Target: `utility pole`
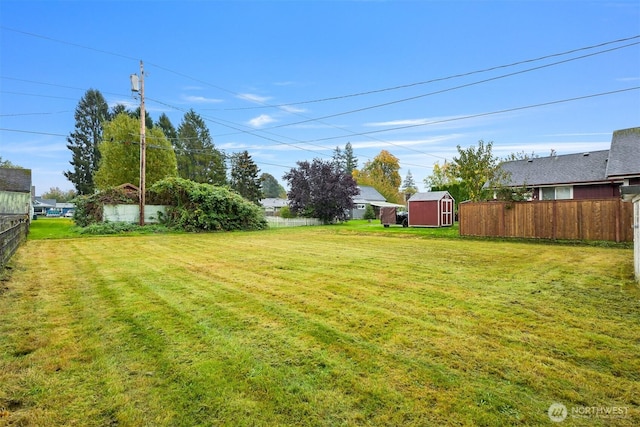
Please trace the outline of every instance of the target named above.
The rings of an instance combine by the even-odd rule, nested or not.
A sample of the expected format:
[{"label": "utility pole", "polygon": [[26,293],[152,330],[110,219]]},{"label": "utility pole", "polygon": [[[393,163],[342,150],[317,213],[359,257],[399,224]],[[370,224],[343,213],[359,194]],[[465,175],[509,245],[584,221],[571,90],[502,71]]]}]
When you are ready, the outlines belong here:
[{"label": "utility pole", "polygon": [[140,212],[139,223],[142,227],[145,223],[144,218],[145,196],[146,190],[145,185],[146,163],[146,117],[144,95],[144,75],[143,62],[141,59],[140,64],[140,78],[135,74],[130,75],[131,81],[132,91],[139,92],[140,96],[140,167],[139,190],[139,210]]}]

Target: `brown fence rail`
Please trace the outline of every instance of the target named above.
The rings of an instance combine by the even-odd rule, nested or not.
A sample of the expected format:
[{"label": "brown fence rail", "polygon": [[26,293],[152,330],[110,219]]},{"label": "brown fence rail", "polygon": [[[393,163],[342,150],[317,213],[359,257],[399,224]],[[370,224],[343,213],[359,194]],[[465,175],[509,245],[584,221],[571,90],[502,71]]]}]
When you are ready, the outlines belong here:
[{"label": "brown fence rail", "polygon": [[1,215],[0,220],[0,272],[13,255],[22,242],[26,240],[29,230],[29,226],[28,217],[24,215]]},{"label": "brown fence rail", "polygon": [[459,204],[459,229],[462,236],[481,236],[581,240],[596,240],[622,242],[633,241],[633,205],[618,199],[607,199],[605,200],[571,200],[520,202],[482,202],[474,203],[468,202]]}]

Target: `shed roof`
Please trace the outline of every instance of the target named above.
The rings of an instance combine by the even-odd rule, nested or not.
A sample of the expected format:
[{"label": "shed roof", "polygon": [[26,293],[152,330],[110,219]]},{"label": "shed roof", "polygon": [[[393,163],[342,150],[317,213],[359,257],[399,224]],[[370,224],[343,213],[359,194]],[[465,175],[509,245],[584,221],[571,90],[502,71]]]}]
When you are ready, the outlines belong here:
[{"label": "shed roof", "polygon": [[31,169],[15,168],[0,168],[0,191],[31,193]]},{"label": "shed roof", "polygon": [[409,202],[416,201],[436,201],[441,199],[448,195],[448,196],[452,198],[448,191],[435,191],[431,192],[423,192],[415,193],[409,200]]}]

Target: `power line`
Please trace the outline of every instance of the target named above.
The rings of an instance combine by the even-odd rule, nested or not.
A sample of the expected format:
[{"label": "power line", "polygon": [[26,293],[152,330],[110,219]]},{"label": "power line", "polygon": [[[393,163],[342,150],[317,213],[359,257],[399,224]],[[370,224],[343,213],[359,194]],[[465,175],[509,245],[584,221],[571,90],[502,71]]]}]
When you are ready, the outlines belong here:
[{"label": "power line", "polygon": [[74,100],[75,101],[77,99],[66,97],[56,96],[46,95],[27,93],[22,92],[6,91],[0,91],[0,93],[11,94],[16,95],[29,96],[40,97],[58,99],[70,100]]},{"label": "power line", "polygon": [[[53,83],[30,80],[6,76],[0,76],[0,79],[12,80],[26,83],[43,85],[62,88],[83,91],[85,91],[89,89],[57,84]],[[131,96],[128,94],[124,94],[109,92],[101,92],[102,93],[122,97]],[[41,96],[43,95],[27,94],[23,95],[37,96]],[[15,93],[18,94],[24,94],[22,93]],[[68,99],[67,97],[63,99]]]},{"label": "power line", "polygon": [[132,60],[138,61],[138,59],[127,55],[122,54],[100,49],[95,48],[83,45],[76,43],[65,41],[42,35],[34,33],[16,29],[0,25],[1,29],[17,33],[58,43],[67,45],[100,53]]},{"label": "power line", "polygon": [[640,44],[640,42],[635,42],[630,44],[605,50],[598,52],[564,60],[531,68],[510,73],[477,81],[444,89],[423,94],[401,99],[374,105],[351,110],[296,122],[265,128],[265,130],[275,129],[289,126],[302,124],[355,113],[383,107],[400,103],[411,101],[422,98],[452,91],[477,85],[505,78],[538,70],[569,62],[609,52],[631,46]]},{"label": "power line", "polygon": [[32,134],[37,134],[41,135],[54,136],[67,137],[67,135],[54,133],[45,132],[33,131],[14,129],[4,128],[0,128],[0,131],[14,132]]},{"label": "power line", "polygon": [[[366,133],[355,133],[344,128],[321,122],[322,119],[330,118],[395,104],[479,84],[507,77],[588,57],[631,46],[640,43],[636,42],[630,44],[566,60],[492,78],[468,84],[394,101],[316,118],[310,118],[298,113],[293,113],[306,119],[305,120],[258,130],[264,134],[268,130],[315,121],[342,130],[352,136],[366,135]],[[517,62],[445,77],[422,82],[413,83],[354,94],[324,99],[324,100],[337,99],[374,93],[431,83],[509,67],[559,56],[640,38],[640,34],[629,38],[624,38],[553,54]],[[132,57],[61,40],[33,33],[0,26],[0,28],[47,40],[124,58],[136,60]],[[239,97],[238,93],[157,64],[147,63],[150,65],[171,73],[199,82]],[[319,153],[259,135],[255,132],[236,128],[237,124],[231,126],[211,119],[215,123],[228,127],[242,133],[248,133],[281,144],[285,144],[300,149],[323,155],[325,154]],[[274,107],[283,109],[287,106],[320,101],[322,100],[312,100],[293,103],[274,105],[265,104],[264,107]],[[381,142],[411,150],[421,154],[438,157],[432,154],[395,144],[388,141],[377,140]],[[319,147],[326,150],[326,147]]]},{"label": "power line", "polygon": [[[475,118],[529,109],[586,99],[626,92],[640,89],[640,86],[606,92],[570,98],[525,106],[517,107],[490,112],[474,114],[470,115],[439,120],[416,124],[401,126],[366,132],[358,133],[357,136],[363,136],[373,134],[405,129],[432,125]],[[315,142],[341,138],[344,136],[337,136],[335,137],[328,137],[305,141],[301,142]]]},{"label": "power line", "polygon": [[487,68],[428,80],[361,92],[350,94],[295,102],[280,104],[265,105],[248,107],[229,108],[223,109],[227,111],[259,109],[300,105],[330,101],[362,96],[389,91],[429,84],[448,80],[497,70],[535,62],[555,57],[561,56],[623,42],[640,38],[640,35],[615,40],[601,43],[594,45],[578,48],[567,51],[547,55],[531,59],[524,60],[508,64],[500,65]]},{"label": "power line", "polygon": [[44,112],[24,113],[3,114],[0,114],[0,117],[11,117],[21,116],[42,115],[52,115],[57,114],[68,113],[71,111],[59,111],[57,112]]}]

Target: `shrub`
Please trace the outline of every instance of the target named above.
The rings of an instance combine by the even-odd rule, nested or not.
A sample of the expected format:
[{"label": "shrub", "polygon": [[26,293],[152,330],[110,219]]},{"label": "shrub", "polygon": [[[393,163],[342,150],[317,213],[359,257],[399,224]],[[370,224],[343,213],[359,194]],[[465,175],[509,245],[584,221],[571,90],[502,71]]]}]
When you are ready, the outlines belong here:
[{"label": "shrub", "polygon": [[290,210],[289,206],[284,206],[280,209],[279,213],[281,218],[289,219],[297,217],[295,213]]},{"label": "shrub", "polygon": [[168,205],[165,215],[161,216],[160,221],[168,227],[180,229],[187,231],[214,231],[255,230],[264,229],[268,226],[261,208],[248,201],[238,194],[224,187],[218,187],[208,184],[198,183],[180,178],[170,177],[156,183],[150,188],[150,197],[153,203]]},{"label": "shrub", "polygon": [[375,212],[373,208],[370,204],[367,204],[365,210],[363,218],[370,221],[377,218],[376,217]]}]

